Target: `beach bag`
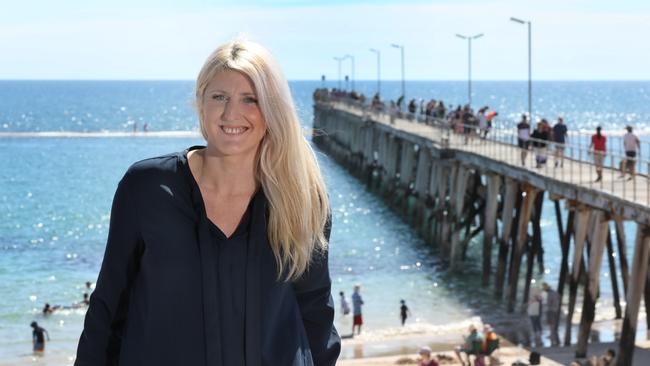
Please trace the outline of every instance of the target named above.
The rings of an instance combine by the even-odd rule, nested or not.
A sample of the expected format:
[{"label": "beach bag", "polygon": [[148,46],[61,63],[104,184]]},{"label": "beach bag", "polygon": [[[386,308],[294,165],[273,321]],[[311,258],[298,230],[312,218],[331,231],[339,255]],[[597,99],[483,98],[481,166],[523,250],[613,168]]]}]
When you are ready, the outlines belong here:
[{"label": "beach bag", "polygon": [[531,352],[529,358],[530,365],[539,365],[541,356],[540,355],[538,352]]}]

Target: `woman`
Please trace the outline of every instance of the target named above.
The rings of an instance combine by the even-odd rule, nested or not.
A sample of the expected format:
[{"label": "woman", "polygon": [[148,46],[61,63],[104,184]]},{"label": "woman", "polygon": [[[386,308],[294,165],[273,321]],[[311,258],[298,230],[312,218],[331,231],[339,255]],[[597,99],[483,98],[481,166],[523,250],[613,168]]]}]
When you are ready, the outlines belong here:
[{"label": "woman", "polygon": [[207,59],[196,81],[196,104],[206,147],[191,147],[187,151],[141,161],[131,167],[119,184],[113,203],[107,248],[95,290],[92,295],[77,353],[76,365],[334,365],[340,351],[340,340],[333,325],[334,312],[327,260],[327,244],[329,236],[329,206],[324,184],[313,152],[302,135],[287,83],[270,54],[260,45],[246,41],[232,41],[221,46]]}]

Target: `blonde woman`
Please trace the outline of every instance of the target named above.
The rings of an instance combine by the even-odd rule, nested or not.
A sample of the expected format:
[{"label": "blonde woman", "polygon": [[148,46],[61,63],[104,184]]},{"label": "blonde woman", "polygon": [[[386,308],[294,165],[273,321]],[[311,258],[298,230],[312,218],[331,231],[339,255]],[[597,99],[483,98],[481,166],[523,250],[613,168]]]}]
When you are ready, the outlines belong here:
[{"label": "blonde woman", "polygon": [[329,231],[329,206],[324,183],[313,152],[302,134],[287,83],[274,59],[263,47],[253,42],[236,40],[222,45],[210,55],[199,74],[196,84],[196,104],[202,133],[207,143],[205,147],[192,147],[182,152],[137,162],[129,169],[119,184],[114,199],[107,247],[95,291],[92,295],[77,353],[76,365],[303,365],[334,365],[340,351],[340,339],[333,325],[334,312],[327,258]]}]

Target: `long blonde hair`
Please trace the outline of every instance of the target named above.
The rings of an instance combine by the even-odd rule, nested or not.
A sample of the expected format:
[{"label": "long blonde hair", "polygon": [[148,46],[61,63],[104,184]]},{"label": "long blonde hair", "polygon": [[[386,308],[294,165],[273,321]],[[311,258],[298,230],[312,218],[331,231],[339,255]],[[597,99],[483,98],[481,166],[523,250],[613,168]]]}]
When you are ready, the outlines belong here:
[{"label": "long blonde hair", "polygon": [[324,232],[329,213],[329,203],[325,186],[315,154],[303,134],[287,82],[278,64],[269,52],[259,44],[245,40],[233,40],[220,46],[208,57],[197,78],[195,93],[195,103],[200,119],[201,132],[207,141],[202,108],[204,95],[207,85],[217,72],[224,70],[235,70],[248,76],[255,86],[258,102],[267,127],[267,131],[259,146],[256,176],[262,187],[269,204],[268,238],[278,266],[278,278],[286,271],[286,280],[296,280],[307,270],[312,256],[317,252],[326,250],[328,245]]}]

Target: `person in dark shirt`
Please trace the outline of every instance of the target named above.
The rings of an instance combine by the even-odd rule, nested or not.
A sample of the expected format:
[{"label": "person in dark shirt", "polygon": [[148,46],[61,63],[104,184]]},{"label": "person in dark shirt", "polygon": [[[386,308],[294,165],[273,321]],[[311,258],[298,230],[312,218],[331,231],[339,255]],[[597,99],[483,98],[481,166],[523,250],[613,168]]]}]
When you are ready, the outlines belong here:
[{"label": "person in dark shirt", "polygon": [[410,314],[410,311],[408,307],[406,306],[405,301],[406,300],[401,300],[400,303],[401,304],[400,309],[400,314],[401,322],[402,326],[404,326],[406,320]]},{"label": "person in dark shirt", "polygon": [[566,141],[568,133],[567,130],[567,126],[565,125],[562,117],[558,117],[557,123],[553,127],[553,140],[555,143],[555,167],[563,167],[563,160]]},{"label": "person in dark shirt", "polygon": [[45,336],[47,336],[47,341],[51,340],[50,339],[49,333],[43,328],[39,326],[37,322],[33,321],[30,325],[33,330],[32,334],[33,344],[33,352],[39,354],[44,352],[45,348]]},{"label": "person in dark shirt", "polygon": [[531,134],[533,148],[534,148],[536,156],[536,168],[541,168],[546,162],[546,153],[547,141],[549,140],[549,136],[548,131],[546,127],[547,123],[545,125],[543,118],[542,122],[538,123],[536,130]]},{"label": "person in dark shirt", "polygon": [[328,253],[331,218],[325,183],[318,167],[315,153],[303,135],[288,84],[278,64],[263,46],[247,40],[232,40],[218,47],[207,59],[197,77],[194,101],[206,146],[193,146],[183,151],[140,161],[132,165],[119,183],[113,200],[107,244],[96,287],[91,297],[75,360],[77,366],[96,365],[145,366],[162,365],[229,366],[257,365],[334,366],[340,352],[340,338],[334,326],[334,308],[328,264]]}]

